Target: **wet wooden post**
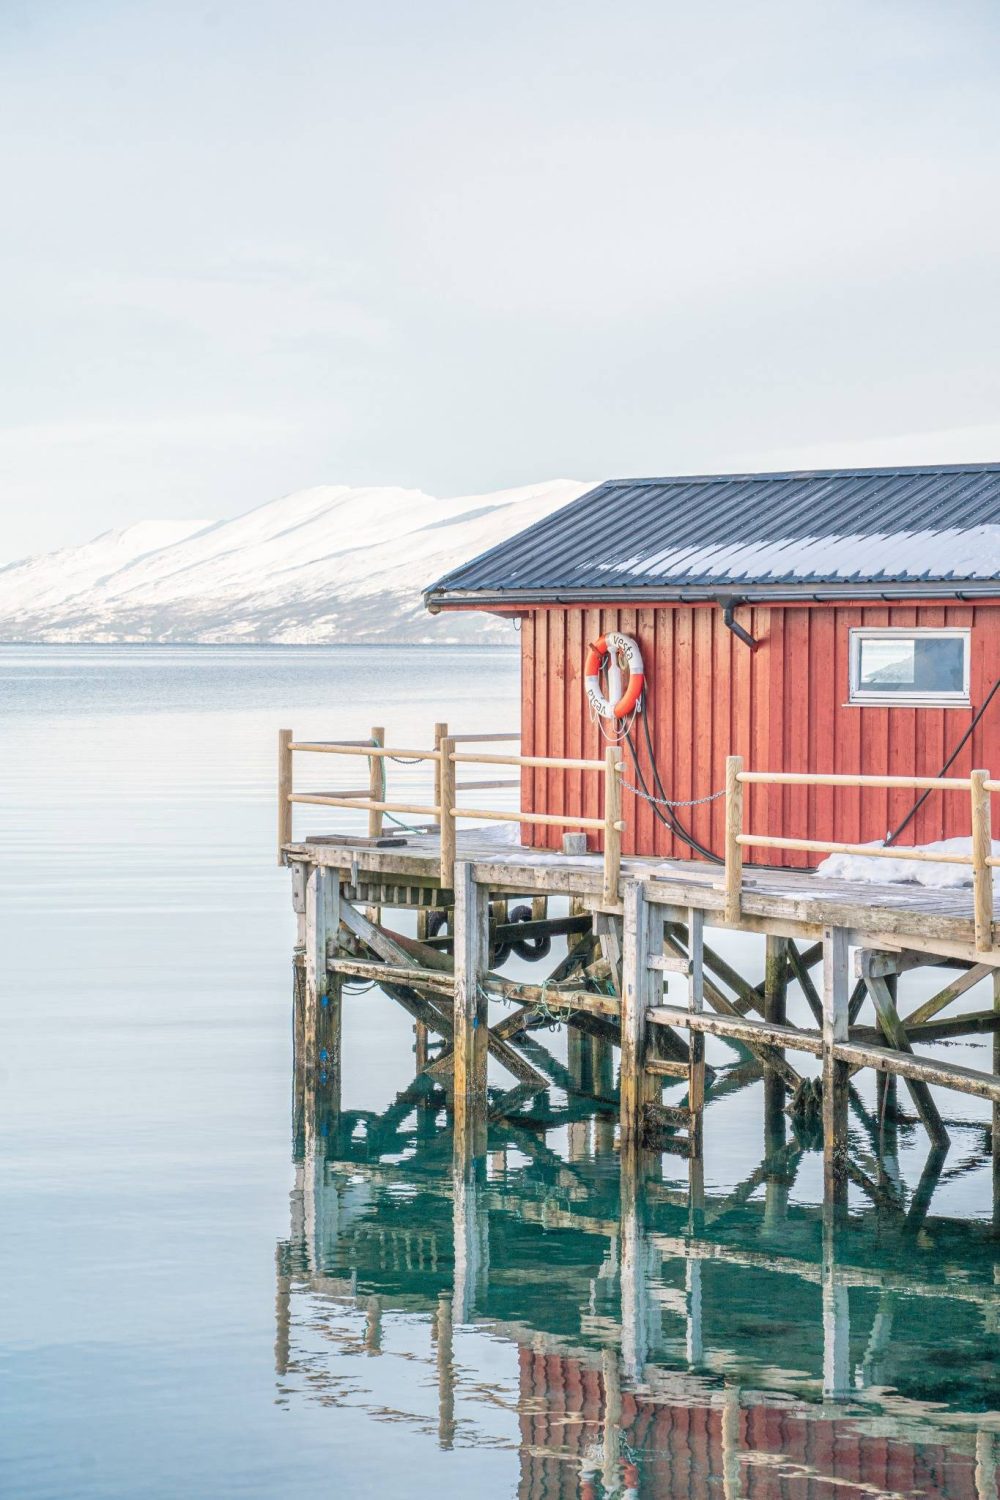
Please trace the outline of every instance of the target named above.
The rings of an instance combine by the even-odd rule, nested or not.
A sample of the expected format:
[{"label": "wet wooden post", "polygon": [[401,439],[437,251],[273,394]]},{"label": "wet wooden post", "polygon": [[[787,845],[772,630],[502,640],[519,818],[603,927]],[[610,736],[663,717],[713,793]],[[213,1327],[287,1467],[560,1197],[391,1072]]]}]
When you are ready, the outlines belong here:
[{"label": "wet wooden post", "polygon": [[[703,1032],[690,1031],[688,1036],[689,1054],[689,1074],[688,1097],[689,1121],[689,1222],[692,1232],[700,1232],[704,1217],[704,1155],[705,1057],[706,1040]],[[697,907],[688,910],[688,936],[689,970],[687,982],[687,1005],[692,1014],[704,1011],[704,912]]]},{"label": "wet wooden post", "polygon": [[[879,1147],[885,1169],[890,1178],[898,1185],[900,1181],[898,1154],[898,1079],[896,1073],[877,1071],[876,1076],[876,1105],[879,1130]],[[888,972],[885,976],[885,985],[894,1006],[898,996],[898,974]]]},{"label": "wet wooden post", "polygon": [[280,866],[284,861],[283,846],[292,841],[292,827],[293,805],[290,800],[293,790],[292,752],[290,747],[293,741],[293,731],[289,729],[278,729],[278,776],[277,837],[277,861]]},{"label": "wet wooden post", "polygon": [[[787,1021],[788,942],[786,938],[769,935],[765,939],[764,1018],[769,1022],[783,1025]],[[766,1166],[786,1144],[785,1084],[777,1068],[764,1066],[764,1149]],[[780,1169],[767,1171],[765,1193],[765,1225],[770,1226],[783,1219],[787,1211],[788,1191],[787,1173]],[[777,1048],[778,1056],[785,1057],[784,1049]]]},{"label": "wet wooden post", "polygon": [[824,1216],[836,1221],[844,1216],[847,1204],[847,1161],[848,1087],[849,1067],[835,1058],[833,1049],[836,1043],[848,1041],[849,980],[848,975],[848,934],[846,928],[836,927],[824,929],[823,952],[822,1104],[824,1148]]},{"label": "wet wooden post", "polygon": [[[625,886],[624,911],[620,1089],[620,1138],[623,1152],[637,1147],[641,1141],[644,1105],[657,1096],[658,1081],[645,1073],[648,1025],[646,1013],[653,1001],[650,964],[652,946],[650,935],[652,923],[658,920],[662,928],[662,919],[657,908],[651,908],[640,881],[629,881]],[[662,947],[662,939],[656,951]]]},{"label": "wet wooden post", "polygon": [[454,921],[454,1087],[456,1135],[467,1130],[475,1115],[484,1113],[486,1099],[488,1043],[488,1010],[482,979],[488,968],[488,888],[477,883],[472,864],[464,861],[454,865],[455,916]]},{"label": "wet wooden post", "polygon": [[[323,866],[312,866],[307,877],[305,899],[305,984],[303,1026],[303,1064],[308,1087],[316,1082],[321,1027],[320,1010],[322,1001],[329,998],[331,985],[328,969],[328,953],[330,941],[336,939],[340,923],[340,889],[338,872]],[[336,1013],[339,1025],[339,1005]]]},{"label": "wet wooden post", "polygon": [[342,1023],[343,1003],[342,979],[332,975],[325,994],[320,997],[317,1014],[317,1086],[321,1092],[328,1127],[335,1132],[339,1126],[342,1096]]},{"label": "wet wooden post", "polygon": [[415,1068],[417,1073],[422,1072],[427,1066],[429,1059],[429,1032],[426,1024],[417,1020],[414,1024],[414,1046]]},{"label": "wet wooden post", "polygon": [[[305,971],[304,960],[306,933],[306,887],[308,870],[305,862],[295,861],[290,865],[291,877],[292,905],[296,920],[297,955],[293,967],[293,1056],[295,1113],[297,1119],[301,1106],[301,1100],[304,1082],[305,1044]],[[297,961],[301,954],[302,962]]]}]

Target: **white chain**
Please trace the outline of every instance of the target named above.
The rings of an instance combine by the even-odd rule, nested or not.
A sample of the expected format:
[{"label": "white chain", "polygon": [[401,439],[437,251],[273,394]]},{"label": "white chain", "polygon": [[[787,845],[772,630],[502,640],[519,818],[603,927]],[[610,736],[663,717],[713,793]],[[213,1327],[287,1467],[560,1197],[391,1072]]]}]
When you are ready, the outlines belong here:
[{"label": "white chain", "polygon": [[621,782],[622,786],[636,795],[651,803],[672,808],[684,808],[707,804],[725,796],[725,788],[699,798],[684,800],[675,800],[657,797],[631,784],[622,775]]}]

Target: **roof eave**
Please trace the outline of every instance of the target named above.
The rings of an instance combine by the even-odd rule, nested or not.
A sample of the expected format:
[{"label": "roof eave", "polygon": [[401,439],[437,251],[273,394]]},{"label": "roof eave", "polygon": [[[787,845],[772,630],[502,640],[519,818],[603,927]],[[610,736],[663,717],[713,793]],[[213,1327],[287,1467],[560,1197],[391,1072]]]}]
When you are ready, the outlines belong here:
[{"label": "roof eave", "polygon": [[472,590],[427,590],[424,595],[425,606],[434,614],[442,609],[477,607],[485,609],[522,605],[578,604],[701,603],[736,598],[749,604],[787,601],[828,602],[864,598],[881,600],[900,599],[966,599],[1000,598],[1000,579],[968,580],[856,581],[781,583],[770,584],[732,581],[671,585],[657,584],[626,588],[588,588]]}]

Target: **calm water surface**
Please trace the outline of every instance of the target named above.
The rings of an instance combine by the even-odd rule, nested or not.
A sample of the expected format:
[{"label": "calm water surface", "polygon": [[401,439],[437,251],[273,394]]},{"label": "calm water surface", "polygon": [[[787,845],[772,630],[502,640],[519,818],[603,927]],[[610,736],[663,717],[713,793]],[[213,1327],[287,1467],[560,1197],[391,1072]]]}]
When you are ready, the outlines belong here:
[{"label": "calm water surface", "polygon": [[[518,1123],[492,1126],[485,1175],[456,1194],[441,1096],[413,1091],[412,1033],[401,1012],[375,990],[346,1000],[342,1110],[293,1094],[290,1027],[292,922],[286,874],[274,865],[274,736],[281,724],[307,735],[359,737],[380,722],[398,743],[428,744],[438,703],[451,704],[453,727],[472,732],[517,727],[518,664],[514,652],[453,649],[2,648],[3,1023],[0,1179],[6,1232],[0,1240],[0,1493],[17,1497],[294,1496],[302,1493],[518,1496],[898,1496],[997,1497],[999,1276],[983,1153],[986,1112],[974,1101],[943,1095],[953,1143],[945,1163],[928,1163],[925,1141],[905,1116],[895,1131],[899,1175],[877,1207],[854,1188],[850,1231],[824,1252],[818,1154],[791,1130],[764,1170],[760,1082],[723,1092],[706,1119],[706,1209],[691,1215],[685,1163],[666,1156],[635,1215],[622,1216],[611,1112],[583,1113],[556,1087]],[[871,1179],[874,1098],[861,1088],[852,1120],[854,1156]],[[744,1060],[722,1046],[711,1054],[723,1085]],[[398,766],[393,788],[419,792],[421,771]],[[947,1055],[984,1064],[975,1043]],[[565,1040],[541,1032],[542,1042],[565,1060]],[[735,949],[750,973],[759,956]]]}]

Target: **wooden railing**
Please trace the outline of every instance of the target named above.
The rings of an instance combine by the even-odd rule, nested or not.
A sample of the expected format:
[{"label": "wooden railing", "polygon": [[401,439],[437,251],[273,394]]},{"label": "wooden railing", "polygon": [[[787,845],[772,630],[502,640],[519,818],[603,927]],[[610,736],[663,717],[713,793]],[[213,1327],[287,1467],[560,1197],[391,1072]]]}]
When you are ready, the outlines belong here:
[{"label": "wooden railing", "polygon": [[[1000,859],[992,856],[991,793],[1000,790],[1000,781],[991,780],[989,772],[975,769],[969,777],[922,777],[747,771],[740,756],[729,756],[726,765],[725,912],[727,922],[739,923],[742,905],[743,850],[749,846],[823,853],[841,853],[870,857],[972,867],[976,950],[987,953],[993,949],[993,869],[1000,866]],[[748,785],[863,788],[961,792],[970,797],[971,854],[935,852],[896,846],[882,846],[744,832],[744,787]]]},{"label": "wooden railing", "polygon": [[[283,848],[292,841],[292,815],[294,804],[339,807],[368,812],[368,837],[381,836],[383,813],[429,818],[440,833],[440,878],[442,886],[453,887],[457,824],[460,819],[504,822],[600,831],[603,835],[602,904],[617,906],[621,862],[622,806],[619,749],[610,745],[603,760],[496,754],[455,748],[460,745],[520,739],[517,734],[449,734],[447,724],[435,725],[434,749],[386,747],[383,728],[373,728],[369,741],[295,741],[292,730],[280,729],[278,743],[278,860],[283,863]],[[459,795],[463,792],[521,787],[520,779],[486,780],[457,783],[458,765],[498,766],[601,773],[604,783],[604,814],[600,817],[544,813],[521,807],[510,812],[459,805]],[[295,790],[292,760],[295,752],[367,758],[369,774],[367,787],[312,791]],[[434,770],[434,800],[429,803],[390,801],[385,794],[385,759],[432,763]]]}]

